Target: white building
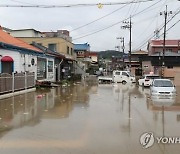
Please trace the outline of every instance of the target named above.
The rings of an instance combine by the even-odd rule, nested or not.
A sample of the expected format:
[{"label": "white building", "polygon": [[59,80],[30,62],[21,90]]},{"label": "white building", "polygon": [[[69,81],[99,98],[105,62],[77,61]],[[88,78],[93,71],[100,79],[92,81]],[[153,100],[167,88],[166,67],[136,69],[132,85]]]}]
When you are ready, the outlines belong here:
[{"label": "white building", "polygon": [[3,31],[1,27],[0,28],[0,49],[1,47],[0,54],[0,73],[7,73],[11,74],[14,72],[20,73],[21,72],[34,72],[35,74],[35,79],[37,80],[41,79],[39,80],[55,81],[54,59],[54,57],[45,55],[41,50],[22,41],[13,37],[7,33]]}]

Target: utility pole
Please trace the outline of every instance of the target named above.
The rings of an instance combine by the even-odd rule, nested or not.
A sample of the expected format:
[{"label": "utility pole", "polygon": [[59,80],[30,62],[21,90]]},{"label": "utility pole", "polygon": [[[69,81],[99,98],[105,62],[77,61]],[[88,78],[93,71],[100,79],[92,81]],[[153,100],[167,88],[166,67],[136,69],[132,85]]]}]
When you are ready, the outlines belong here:
[{"label": "utility pole", "polygon": [[124,56],[125,48],[125,44],[124,37],[118,37],[116,38],[121,40],[120,41],[122,44],[123,53],[122,57],[123,61],[123,71],[124,69]]},{"label": "utility pole", "polygon": [[123,24],[126,24],[121,27],[124,29],[129,29],[130,31],[130,35],[129,38],[130,36],[129,40],[130,38],[129,45],[129,67],[131,72],[131,59],[132,45],[132,26],[131,15],[130,17],[130,21],[124,21]]},{"label": "utility pole", "polygon": [[162,67],[161,76],[164,77],[164,73],[165,61],[165,55],[166,41],[166,30],[167,20],[167,16],[170,14],[172,14],[172,11],[169,11],[168,13],[167,8],[167,4],[166,6],[166,10],[162,12],[160,12],[160,15],[164,15],[165,21],[164,25],[164,29],[163,44],[163,50],[162,63]]}]

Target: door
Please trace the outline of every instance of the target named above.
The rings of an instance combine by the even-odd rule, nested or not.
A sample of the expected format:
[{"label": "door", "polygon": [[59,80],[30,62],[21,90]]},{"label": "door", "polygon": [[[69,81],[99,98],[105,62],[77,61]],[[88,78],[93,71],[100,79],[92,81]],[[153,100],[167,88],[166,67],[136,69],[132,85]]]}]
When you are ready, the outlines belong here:
[{"label": "door", "polygon": [[46,60],[47,59],[42,58],[38,58],[37,61],[37,79],[40,80],[46,79],[46,75],[47,77],[46,73],[47,75],[46,67],[47,69]]},{"label": "door", "polygon": [[119,71],[115,71],[113,74],[113,78],[114,82],[121,82],[121,72]]},{"label": "door", "polygon": [[121,83],[122,81],[129,82],[130,80],[130,75],[126,72],[122,72],[121,79]]}]

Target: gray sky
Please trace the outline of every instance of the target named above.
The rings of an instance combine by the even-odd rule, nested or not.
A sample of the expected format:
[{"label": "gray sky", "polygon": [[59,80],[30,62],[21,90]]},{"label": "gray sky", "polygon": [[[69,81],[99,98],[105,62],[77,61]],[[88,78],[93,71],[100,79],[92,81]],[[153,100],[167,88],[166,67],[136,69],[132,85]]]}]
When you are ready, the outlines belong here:
[{"label": "gray sky", "polygon": [[[59,29],[66,29],[70,31],[70,34],[73,39],[73,43],[84,43],[88,42],[91,46],[91,51],[98,51],[111,49],[115,49],[115,46],[120,45],[120,41],[115,38],[119,37],[125,37],[126,51],[127,52],[129,48],[128,46],[129,38],[129,30],[120,29],[123,25],[122,21],[132,15],[132,50],[140,49],[146,49],[147,44],[147,40],[152,36],[155,29],[162,27],[164,23],[164,16],[159,16],[160,12],[165,10],[165,6],[168,5],[168,10],[174,13],[167,18],[171,18],[176,12],[180,10],[180,1],[176,0],[154,0],[153,2],[139,3],[130,4],[126,5],[105,5],[100,9],[96,6],[77,7],[47,8],[23,8],[1,7],[0,10],[0,25],[7,28],[16,29],[32,28],[41,31],[56,31]],[[112,2],[113,4],[116,2],[143,1],[141,0],[50,0],[30,0],[26,1],[20,0],[1,0],[0,5],[6,4],[9,5],[52,5],[77,4],[90,4],[107,3]],[[180,39],[180,22],[167,32],[167,39]],[[167,29],[180,20],[180,12],[167,24]],[[104,18],[93,23],[73,31],[72,30],[89,23],[104,16]],[[160,30],[160,34],[162,34],[164,30]],[[95,33],[93,35],[89,35],[89,34]],[[88,34],[89,36],[83,37]],[[76,39],[81,37],[81,39]]]}]

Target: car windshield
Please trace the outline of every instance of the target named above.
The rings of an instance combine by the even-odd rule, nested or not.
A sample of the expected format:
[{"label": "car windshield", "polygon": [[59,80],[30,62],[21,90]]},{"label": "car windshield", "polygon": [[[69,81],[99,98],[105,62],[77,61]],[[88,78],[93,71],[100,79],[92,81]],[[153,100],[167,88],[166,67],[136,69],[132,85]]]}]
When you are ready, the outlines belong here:
[{"label": "car windshield", "polygon": [[171,81],[165,80],[157,80],[155,81],[154,82],[154,87],[173,87],[173,85]]},{"label": "car windshield", "polygon": [[148,76],[145,78],[150,79],[159,79],[161,77],[157,76]]}]

